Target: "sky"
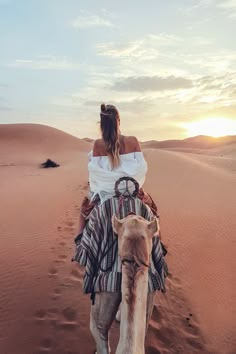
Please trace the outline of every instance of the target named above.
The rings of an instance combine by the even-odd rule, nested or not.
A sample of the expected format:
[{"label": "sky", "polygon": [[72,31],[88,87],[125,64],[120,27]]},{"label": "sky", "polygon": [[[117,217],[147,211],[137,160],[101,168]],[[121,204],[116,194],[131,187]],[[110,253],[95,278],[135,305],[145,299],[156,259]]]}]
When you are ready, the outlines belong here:
[{"label": "sky", "polygon": [[[0,0],[0,123],[35,123],[49,125],[65,131],[75,136],[95,138],[99,137],[100,103],[115,104],[120,112],[122,134],[135,135],[142,141],[153,140],[180,139],[206,132],[213,132],[215,125],[222,132],[226,126],[230,129],[224,131],[228,134],[236,134],[236,0],[178,0],[174,1],[152,0],[121,0],[117,1],[105,0]],[[203,130],[193,127],[200,121],[203,126]],[[207,120],[208,131],[203,123]]]}]

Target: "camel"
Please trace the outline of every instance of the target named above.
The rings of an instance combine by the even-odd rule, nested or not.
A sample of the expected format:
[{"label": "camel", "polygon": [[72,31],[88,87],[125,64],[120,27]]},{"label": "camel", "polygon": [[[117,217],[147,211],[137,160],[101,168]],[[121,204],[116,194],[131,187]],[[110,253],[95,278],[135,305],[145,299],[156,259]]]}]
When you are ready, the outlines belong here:
[{"label": "camel", "polygon": [[118,250],[122,265],[122,282],[121,287],[122,301],[119,293],[98,293],[98,298],[95,300],[98,301],[96,309],[91,309],[90,328],[96,342],[97,350],[97,354],[110,354],[110,349],[108,339],[108,332],[117,312],[121,300],[121,309],[120,336],[116,354],[145,354],[145,338],[148,322],[152,312],[154,297],[154,292],[148,294],[148,272],[152,247],[152,238],[159,229],[158,221],[155,217],[152,221],[146,221],[143,217],[135,215],[129,215],[120,221],[114,214],[112,220],[113,231],[118,235]]}]

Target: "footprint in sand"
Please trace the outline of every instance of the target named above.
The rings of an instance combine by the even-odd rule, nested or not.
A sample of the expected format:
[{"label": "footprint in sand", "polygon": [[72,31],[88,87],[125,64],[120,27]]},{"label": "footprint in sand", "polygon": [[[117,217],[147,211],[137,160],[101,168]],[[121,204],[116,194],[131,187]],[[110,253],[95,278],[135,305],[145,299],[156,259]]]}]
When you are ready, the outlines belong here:
[{"label": "footprint in sand", "polygon": [[76,322],[77,316],[77,312],[74,308],[70,307],[66,307],[68,308],[63,309],[62,313],[63,319],[61,323],[60,321],[59,328],[66,330],[73,330],[77,328],[78,327],[78,323]]},{"label": "footprint in sand", "polygon": [[58,272],[56,268],[52,267],[49,269],[49,274],[48,272],[49,277],[57,277]]},{"label": "footprint in sand", "polygon": [[204,351],[204,347],[201,342],[199,342],[198,338],[186,338],[186,342],[192,347],[195,349],[197,349],[199,353],[203,353]]},{"label": "footprint in sand", "polygon": [[181,284],[181,283],[180,279],[171,273],[169,273],[168,276],[168,285],[170,289],[171,289],[175,288],[174,289],[178,288]]},{"label": "footprint in sand", "polygon": [[51,296],[51,299],[54,300],[58,300],[58,299],[61,295],[62,292],[61,291],[59,288],[55,288],[57,289],[54,289],[54,291]]},{"label": "footprint in sand", "polygon": [[194,319],[192,313],[189,313],[188,315],[184,317],[182,316],[180,319],[180,323],[182,323],[183,324],[179,327],[182,328],[183,339],[193,352],[204,352],[204,342],[202,337],[201,339],[201,334],[198,325]]},{"label": "footprint in sand", "polygon": [[61,290],[57,288],[55,289],[54,290],[54,294],[58,296],[62,295],[61,294]]},{"label": "footprint in sand", "polygon": [[42,339],[40,343],[42,349],[49,350],[52,346],[53,342],[52,338],[48,337],[43,339]]},{"label": "footprint in sand", "polygon": [[70,274],[71,274],[70,277],[71,280],[76,281],[81,283],[83,278],[84,273],[83,272],[82,270],[78,269],[73,269]]},{"label": "footprint in sand", "polygon": [[150,326],[152,330],[155,333],[156,339],[157,337],[159,342],[160,340],[163,344],[168,343],[169,339],[175,337],[175,333],[173,329],[171,327],[165,326],[163,324],[161,325],[153,321],[152,322],[151,324],[150,322]]},{"label": "footprint in sand", "polygon": [[68,307],[64,309],[63,308],[62,314],[65,319],[66,320],[71,322],[72,321],[76,321],[77,317],[77,313],[76,309],[75,309],[72,307]]},{"label": "footprint in sand", "polygon": [[200,337],[200,333],[199,326],[194,319],[192,314],[189,314],[189,316],[187,316],[183,319],[182,320],[183,326],[184,324],[186,334],[192,336],[196,337]]},{"label": "footprint in sand", "polygon": [[74,222],[72,221],[67,221],[64,223],[68,226],[74,226]]},{"label": "footprint in sand", "polygon": [[63,260],[67,259],[68,258],[67,255],[59,255],[59,258]]},{"label": "footprint in sand", "polygon": [[36,321],[40,321],[40,322],[45,320],[46,314],[47,314],[45,310],[41,309],[40,309],[36,311],[34,315],[34,317]]},{"label": "footprint in sand", "polygon": [[[42,323],[46,320],[51,325],[55,328],[58,324],[58,309],[54,307],[55,308],[50,308],[47,310],[41,309],[35,312],[34,317],[37,323]],[[55,293],[58,297],[61,293],[58,290],[60,289],[55,289]],[[45,348],[44,349],[45,351]]]},{"label": "footprint in sand", "polygon": [[52,262],[58,265],[66,263],[64,261],[60,259],[57,259]]},{"label": "footprint in sand", "polygon": [[54,260],[54,263],[59,264],[64,264],[65,263],[68,258],[69,260],[68,256],[64,255],[60,255],[59,254],[58,259]]},{"label": "footprint in sand", "polygon": [[[169,340],[171,338],[177,338],[177,337],[181,340],[181,344],[182,350],[184,347],[187,353],[193,352],[204,352],[204,343],[198,326],[196,322],[192,313],[188,313],[187,316],[174,316],[178,324],[176,328],[174,326],[173,328],[169,326],[169,321],[165,321],[165,317],[161,315],[160,310],[159,312],[157,306],[154,306],[152,319],[149,326],[150,328],[150,333],[154,338],[158,338],[159,345],[163,346],[164,349],[166,343],[170,343]],[[157,353],[154,349],[154,347],[150,346],[147,351],[148,354]],[[160,346],[161,353],[163,353]]]}]

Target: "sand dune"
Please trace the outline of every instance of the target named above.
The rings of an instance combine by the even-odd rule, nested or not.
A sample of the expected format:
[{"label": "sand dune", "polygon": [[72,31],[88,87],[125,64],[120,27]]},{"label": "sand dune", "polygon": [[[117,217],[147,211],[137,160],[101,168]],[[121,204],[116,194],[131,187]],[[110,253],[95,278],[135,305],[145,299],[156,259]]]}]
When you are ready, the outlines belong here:
[{"label": "sand dune", "polygon": [[235,158],[236,160],[236,143],[231,143],[233,144],[228,144],[223,146],[212,149],[208,152],[210,154],[223,157],[228,157]]},{"label": "sand dune", "polygon": [[[231,145],[231,149],[225,149],[226,151],[225,155],[223,157],[223,153],[219,152],[222,150],[224,151],[224,147],[221,148],[216,151],[211,151],[211,154],[207,151],[203,149],[200,152],[199,149],[196,153],[195,149],[191,149],[191,151],[186,152],[180,149],[172,149],[167,151],[172,151],[173,155],[178,155],[190,161],[200,165],[200,166],[204,165],[209,168],[214,170],[217,169],[216,173],[229,174],[233,177],[235,177],[236,167],[236,155],[233,150]],[[230,150],[229,154],[226,153]]]},{"label": "sand dune", "polygon": [[[87,191],[87,153],[91,147],[91,142],[79,140],[65,133],[49,127],[33,125],[0,125],[0,193],[1,197],[0,216],[1,239],[0,256],[1,261],[0,294],[0,353],[9,354],[41,354],[45,353],[60,354],[89,354],[95,349],[89,329],[89,313],[90,299],[82,294],[83,269],[70,261],[73,250],[73,238],[76,233],[80,201]],[[235,278],[233,270],[235,266],[235,248],[234,237],[236,229],[236,181],[230,169],[216,166],[205,161],[206,156],[202,154],[202,161],[195,158],[196,154],[182,153],[174,151],[159,150],[148,147],[144,151],[149,167],[145,188],[158,203],[161,216],[161,225],[163,238],[169,249],[168,262],[171,274],[167,282],[167,294],[158,294],[147,338],[147,354],[162,353],[196,353],[233,354],[236,349],[233,312],[235,305]],[[61,164],[60,168],[47,170],[38,168],[38,162],[48,157],[54,158]],[[111,333],[113,351],[118,339],[118,325],[114,323]]]},{"label": "sand dune", "polygon": [[35,124],[5,124],[0,126],[0,156],[1,164],[28,164],[31,160],[34,164],[36,162],[36,158],[40,161],[49,157],[53,159],[59,159],[64,162],[67,161],[67,154],[77,154],[77,150],[84,151],[88,151],[90,143],[72,136],[64,132],[51,127]]},{"label": "sand dune", "polygon": [[236,170],[236,137],[234,136],[224,137],[216,139],[203,136],[198,137],[190,138],[182,140],[178,140],[158,142],[153,141],[147,142],[142,144],[143,149],[164,149],[170,151],[174,153],[179,153],[186,158],[189,158],[193,161],[199,162],[200,165],[204,164],[214,168],[221,169],[221,172],[229,173],[234,175]]},{"label": "sand dune", "polygon": [[[218,351],[227,353],[227,343],[232,340],[233,317],[232,313],[234,304],[233,299],[233,294],[235,290],[235,282],[232,270],[236,265],[233,255],[235,248],[233,239],[236,228],[235,215],[236,208],[235,187],[236,180],[232,175],[227,173],[223,174],[219,171],[202,163],[198,163],[188,155],[180,154],[164,151],[146,150],[146,154],[149,165],[149,173],[147,183],[147,189],[151,190],[155,200],[159,200],[161,215],[161,225],[171,254],[168,260],[171,268],[178,280],[178,286],[184,289],[185,296],[191,303],[201,324],[200,325],[208,341],[214,345],[214,352],[218,353],[217,345],[224,343],[224,351]],[[155,189],[150,186],[157,185]]]},{"label": "sand dune", "polygon": [[[231,158],[236,159],[236,143],[231,143],[233,144],[229,144],[215,148],[205,149],[201,148],[197,148],[185,147],[187,148],[180,147],[170,148],[166,148],[166,150],[173,151],[177,151],[187,153],[197,154],[204,155],[214,156]],[[155,145],[152,147],[152,145],[148,148],[155,148]]]},{"label": "sand dune", "polygon": [[66,147],[68,150],[78,148],[82,148],[87,145],[84,141],[77,138],[71,135],[57,129],[48,126],[36,124],[23,124],[5,124],[0,125],[0,141],[6,144],[11,143],[16,143],[21,145],[19,146],[27,146],[29,143],[31,147],[38,147],[40,151],[45,149],[49,149],[62,150]]},{"label": "sand dune", "polygon": [[216,138],[208,136],[200,135],[201,136],[192,137],[181,140],[175,140],[155,141],[151,141],[143,142],[142,144],[143,148],[165,148],[167,149],[176,148],[183,149],[181,148],[192,149],[190,148],[198,149],[196,148],[203,149],[210,149],[223,146],[230,144],[236,143],[236,136],[227,136]]}]

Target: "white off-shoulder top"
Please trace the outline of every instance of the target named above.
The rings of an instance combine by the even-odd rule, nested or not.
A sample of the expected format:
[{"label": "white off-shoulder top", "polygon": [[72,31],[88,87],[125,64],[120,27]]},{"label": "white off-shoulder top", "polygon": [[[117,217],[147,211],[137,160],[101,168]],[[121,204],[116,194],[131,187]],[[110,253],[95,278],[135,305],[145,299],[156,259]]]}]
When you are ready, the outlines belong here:
[{"label": "white off-shoulder top", "polygon": [[[112,168],[109,157],[107,156],[98,156],[94,157],[91,150],[89,154],[89,164],[88,162],[89,179],[91,194],[91,201],[98,193],[102,202],[111,197],[114,196],[114,189],[115,183],[119,178],[127,176],[133,177],[138,182],[140,187],[142,187],[144,183],[147,171],[147,164],[144,157],[142,152],[134,152],[120,155],[120,164],[117,168],[113,169]],[[130,185],[130,191],[134,190],[133,189],[133,185]],[[122,186],[118,189],[122,192]]]}]

